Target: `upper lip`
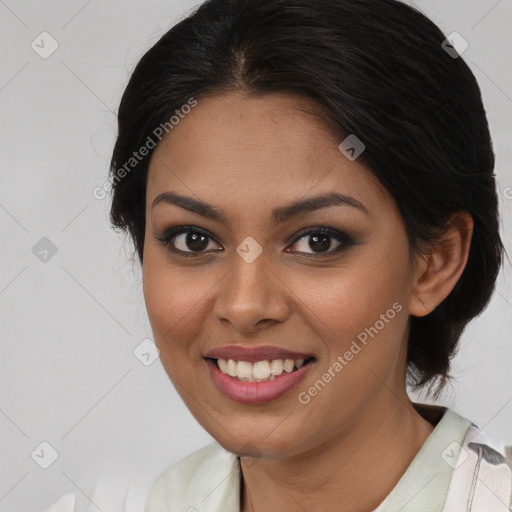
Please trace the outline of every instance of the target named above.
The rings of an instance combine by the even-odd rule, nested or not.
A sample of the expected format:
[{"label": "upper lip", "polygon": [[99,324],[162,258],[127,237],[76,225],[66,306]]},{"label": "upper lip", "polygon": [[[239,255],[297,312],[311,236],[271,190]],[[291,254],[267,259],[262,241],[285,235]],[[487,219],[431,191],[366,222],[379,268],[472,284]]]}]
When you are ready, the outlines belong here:
[{"label": "upper lip", "polygon": [[203,357],[217,359],[231,359],[239,361],[256,362],[264,360],[269,360],[280,359],[284,360],[289,359],[295,360],[302,359],[306,359],[313,356],[311,354],[295,352],[291,351],[275,346],[266,345],[264,346],[246,347],[238,345],[232,345],[216,348],[206,353]]}]

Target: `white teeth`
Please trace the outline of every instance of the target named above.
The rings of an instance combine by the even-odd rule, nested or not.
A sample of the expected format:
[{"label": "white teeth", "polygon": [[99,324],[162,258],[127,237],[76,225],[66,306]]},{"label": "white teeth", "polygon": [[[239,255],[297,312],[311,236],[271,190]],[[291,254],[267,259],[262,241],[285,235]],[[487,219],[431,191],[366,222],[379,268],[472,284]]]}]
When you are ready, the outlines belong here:
[{"label": "white teeth", "polygon": [[223,373],[228,374],[228,361],[224,359],[218,359],[218,365],[220,369]]},{"label": "white teeth", "polygon": [[265,379],[269,377],[270,377],[270,367],[269,362],[265,360],[266,361],[261,361],[254,364],[252,369],[253,377],[253,378],[258,379]]},{"label": "white teeth", "polygon": [[232,377],[236,377],[237,373],[237,362],[231,359],[227,361],[225,359],[227,366],[227,374],[231,376]]},{"label": "white teeth", "polygon": [[273,380],[285,372],[289,373],[302,367],[305,360],[303,359],[294,360],[290,359],[282,360],[278,359],[274,360],[264,360],[253,363],[245,361],[236,361],[232,359],[227,360],[219,358],[217,362],[218,367],[223,373],[247,382],[259,382]]},{"label": "white teeth", "polygon": [[289,373],[293,371],[294,363],[294,361],[290,359],[286,359],[284,362],[284,371],[285,371]]},{"label": "white teeth", "polygon": [[281,360],[272,360],[270,363],[270,371],[273,376],[280,375],[283,371],[283,361]]},{"label": "white teeth", "polygon": [[244,361],[239,361],[237,365],[237,369],[236,373],[239,378],[244,379],[246,378],[249,379],[252,377],[253,371],[253,367],[252,363]]}]

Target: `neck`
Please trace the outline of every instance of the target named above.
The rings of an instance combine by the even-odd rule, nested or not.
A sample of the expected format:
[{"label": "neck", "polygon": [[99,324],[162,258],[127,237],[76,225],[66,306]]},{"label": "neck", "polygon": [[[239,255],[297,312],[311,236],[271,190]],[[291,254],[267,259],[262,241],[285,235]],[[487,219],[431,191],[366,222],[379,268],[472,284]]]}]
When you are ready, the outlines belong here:
[{"label": "neck", "polygon": [[241,457],[242,481],[241,512],[258,512],[266,510],[286,510],[290,512],[301,512],[311,510],[358,512],[374,510],[394,488],[435,427],[417,413],[405,391],[398,401],[395,394],[387,393],[384,399],[370,407],[348,428],[314,449],[288,459],[259,459],[257,463],[247,466]]}]

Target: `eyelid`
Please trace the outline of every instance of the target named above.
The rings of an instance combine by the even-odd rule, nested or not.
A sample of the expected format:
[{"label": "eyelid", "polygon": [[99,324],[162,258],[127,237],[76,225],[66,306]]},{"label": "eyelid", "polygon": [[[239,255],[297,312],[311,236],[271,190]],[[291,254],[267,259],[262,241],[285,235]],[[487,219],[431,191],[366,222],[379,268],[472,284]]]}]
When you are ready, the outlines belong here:
[{"label": "eyelid", "polygon": [[307,227],[300,230],[292,236],[288,238],[287,243],[291,241],[295,244],[299,240],[304,237],[313,234],[320,233],[325,234],[337,239],[341,239],[341,242],[348,245],[353,245],[354,241],[351,236],[345,233],[344,232],[328,226],[320,224],[315,226]]}]

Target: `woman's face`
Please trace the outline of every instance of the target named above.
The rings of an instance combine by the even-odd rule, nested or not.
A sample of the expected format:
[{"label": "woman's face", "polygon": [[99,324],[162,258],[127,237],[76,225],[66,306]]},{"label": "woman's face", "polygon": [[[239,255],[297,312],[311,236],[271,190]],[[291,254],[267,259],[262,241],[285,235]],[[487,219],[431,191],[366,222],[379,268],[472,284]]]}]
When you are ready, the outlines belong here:
[{"label": "woman's face", "polygon": [[[146,228],[143,261],[143,283],[146,306],[161,360],[173,384],[196,419],[223,446],[234,453],[279,458],[303,453],[341,435],[362,411],[377,406],[394,394],[403,396],[408,315],[414,277],[404,225],[391,197],[357,159],[351,162],[338,148],[340,143],[312,116],[296,108],[306,101],[277,94],[256,98],[234,93],[221,97],[199,99],[198,104],[157,146],[150,163],[147,186]],[[313,361],[301,368],[300,380],[271,360],[280,359],[266,349],[253,359],[271,361],[251,366],[247,354],[232,356],[231,369],[284,372],[267,382],[241,382],[238,378],[225,375],[204,356],[218,348],[236,345],[247,349],[270,346],[314,357]],[[222,214],[221,220],[212,218],[209,206],[192,211],[169,200],[171,193],[210,205],[212,211]],[[301,208],[282,210],[294,203],[334,194],[345,200]],[[183,232],[170,236],[169,228],[187,226]],[[320,226],[329,227],[327,233],[317,231]],[[227,392],[215,384],[224,381]]]}]

